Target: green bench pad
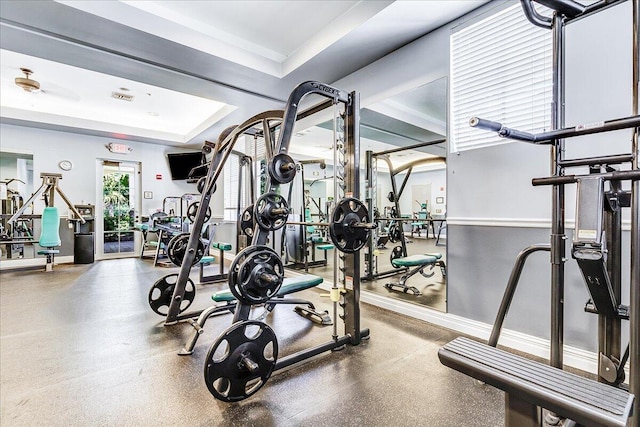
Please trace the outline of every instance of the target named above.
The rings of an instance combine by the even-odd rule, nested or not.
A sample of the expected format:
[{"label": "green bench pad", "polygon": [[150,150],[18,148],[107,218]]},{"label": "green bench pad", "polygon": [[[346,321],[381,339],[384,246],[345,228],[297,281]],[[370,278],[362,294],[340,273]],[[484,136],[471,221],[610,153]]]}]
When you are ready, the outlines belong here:
[{"label": "green bench pad", "polygon": [[42,250],[37,252],[37,254],[41,255],[58,254],[61,252],[58,250],[52,249],[50,250]]},{"label": "green bench pad", "polygon": [[431,255],[422,255],[418,254],[416,255],[412,255],[407,257],[399,258],[392,260],[392,265],[397,268],[400,267],[409,267],[426,265],[435,263],[439,259],[435,256]]},{"label": "green bench pad", "polygon": [[[307,275],[285,278],[281,287],[277,294],[278,297],[314,287],[322,283],[323,282],[323,278],[319,276],[308,274]],[[229,302],[235,300],[235,298],[230,290],[217,292],[212,295],[212,299],[217,302]]]},{"label": "green bench pad", "polygon": [[211,247],[219,249],[223,251],[228,251],[232,249],[232,245],[228,243],[216,242],[212,242],[211,245]]},{"label": "green bench pad", "polygon": [[334,249],[334,245],[332,244],[325,244],[321,245],[317,245],[316,247],[320,250],[330,250]]},{"label": "green bench pad", "polygon": [[424,254],[424,255],[436,257],[436,259],[440,260],[442,258],[442,254],[440,253],[428,253]]},{"label": "green bench pad", "polygon": [[199,263],[202,264],[209,264],[215,261],[215,257],[211,256],[204,256],[200,259]]}]

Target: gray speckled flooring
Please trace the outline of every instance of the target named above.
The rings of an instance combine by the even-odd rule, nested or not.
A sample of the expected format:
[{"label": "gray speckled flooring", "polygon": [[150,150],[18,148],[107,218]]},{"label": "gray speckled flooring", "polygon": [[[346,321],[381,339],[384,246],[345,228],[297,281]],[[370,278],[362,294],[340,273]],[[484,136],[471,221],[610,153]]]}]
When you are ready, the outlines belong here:
[{"label": "gray speckled flooring", "polygon": [[[503,424],[503,393],[489,387],[477,385],[472,379],[442,366],[437,359],[437,348],[455,337],[453,332],[364,304],[362,326],[370,328],[372,337],[359,346],[324,355],[271,377],[264,387],[248,400],[234,404],[219,403],[209,393],[203,381],[203,363],[209,347],[219,333],[230,325],[231,317],[227,315],[209,320],[192,357],[181,357],[176,354],[191,331],[187,323],[164,328],[162,318],[152,312],[147,303],[148,289],[156,279],[177,269],[153,268],[150,261],[124,259],[97,262],[91,265],[59,265],[51,274],[40,271],[0,272],[0,425],[5,426],[311,426],[497,426]],[[267,320],[278,336],[281,355],[329,341],[332,328],[315,325],[293,313],[291,307],[279,306]],[[220,284],[199,288],[193,308],[206,308],[211,293],[226,285]],[[329,302],[315,290],[300,293],[321,307],[329,309]]]}]

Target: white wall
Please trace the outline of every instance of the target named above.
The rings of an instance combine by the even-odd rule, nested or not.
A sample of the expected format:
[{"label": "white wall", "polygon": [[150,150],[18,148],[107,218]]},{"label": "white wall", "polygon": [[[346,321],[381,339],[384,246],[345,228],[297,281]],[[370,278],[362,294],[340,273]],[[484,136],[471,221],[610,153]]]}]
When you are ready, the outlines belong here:
[{"label": "white wall", "polygon": [[[74,204],[88,203],[94,205],[101,200],[96,193],[97,160],[109,160],[142,162],[142,191],[153,191],[153,199],[142,199],[142,214],[146,215],[151,211],[162,207],[162,201],[164,197],[196,192],[194,184],[188,184],[184,181],[172,181],[166,156],[166,152],[177,152],[182,150],[172,147],[127,141],[133,151],[125,155],[114,154],[108,151],[105,145],[118,140],[112,139],[25,127],[2,124],[0,128],[0,139],[2,143],[2,149],[32,153],[33,157],[34,187],[38,188],[41,182],[39,177],[41,172],[62,173],[60,187],[70,201]],[[62,171],[57,164],[62,160],[70,160],[74,164],[72,171]],[[67,215],[68,208],[58,196],[55,201],[62,215]],[[44,206],[40,200],[36,205],[36,213],[41,211]],[[156,179],[156,174],[163,175],[161,180]],[[216,196],[224,193],[217,191]]]}]

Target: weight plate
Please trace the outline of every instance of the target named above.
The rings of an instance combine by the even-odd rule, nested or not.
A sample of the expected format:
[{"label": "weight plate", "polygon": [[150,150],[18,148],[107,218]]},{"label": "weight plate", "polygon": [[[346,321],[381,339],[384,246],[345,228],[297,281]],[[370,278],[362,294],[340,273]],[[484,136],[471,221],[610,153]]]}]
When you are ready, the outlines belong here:
[{"label": "weight plate", "polygon": [[388,234],[389,236],[389,240],[393,243],[399,242],[403,237],[402,225],[401,225],[397,223],[393,223],[389,228]]},{"label": "weight plate", "polygon": [[[173,297],[174,290],[178,279],[178,274],[176,273],[165,276],[154,283],[150,289],[148,297],[148,301],[150,306],[154,312],[162,316],[166,316]],[[180,313],[186,310],[194,300],[196,291],[193,282],[189,277],[185,286],[185,290],[180,307]]]},{"label": "weight plate", "polygon": [[204,367],[204,376],[207,387],[214,397],[225,402],[235,402],[243,400],[255,394],[266,382],[274,370],[278,354],[278,345],[277,338],[273,330],[267,325],[258,321],[242,321],[234,324],[220,335],[208,352]]},{"label": "weight plate", "polygon": [[331,239],[337,249],[342,252],[347,253],[353,253],[358,251],[366,244],[370,230],[363,228],[358,228],[351,226],[355,224],[368,223],[368,211],[362,202],[354,198],[345,198],[336,206],[331,214],[331,221],[329,229]]},{"label": "weight plate", "polygon": [[[200,202],[195,202],[191,204],[190,204],[187,210],[187,217],[191,223],[195,223],[195,221]],[[211,209],[208,205],[205,215],[203,222],[203,223],[207,223],[211,217]]]},{"label": "weight plate", "polygon": [[253,218],[253,214],[254,206],[250,205],[242,212],[238,221],[238,227],[240,232],[245,235],[251,238],[253,237],[255,225]]},{"label": "weight plate", "polygon": [[284,276],[284,266],[278,254],[272,249],[266,246],[253,246],[251,251],[245,250],[241,252],[242,256],[234,258],[230,268],[229,277],[229,281],[230,289],[236,298],[243,303],[254,305],[263,303],[270,299],[275,297],[281,286]]},{"label": "weight plate", "polygon": [[391,254],[390,255],[390,262],[393,264],[392,260],[403,257],[403,253],[402,246],[395,246],[392,250]]},{"label": "weight plate", "polygon": [[292,157],[285,153],[280,153],[275,155],[269,163],[268,170],[271,179],[281,184],[285,184],[291,182],[294,178],[296,174],[296,169],[295,162]]},{"label": "weight plate", "polygon": [[[205,189],[207,178],[205,175],[204,177],[202,177],[197,181],[196,186],[198,193],[203,194],[203,193]],[[217,189],[217,184],[214,183],[212,193],[215,193]]]},{"label": "weight plate", "polygon": [[[188,233],[181,233],[171,238],[167,245],[167,255],[171,262],[177,266],[181,266],[187,250],[190,234]],[[204,255],[205,251],[205,247],[203,241],[199,238],[198,244],[192,264],[192,266],[198,263]]]},{"label": "weight plate", "polygon": [[283,197],[273,192],[269,192],[261,196],[256,202],[254,208],[254,216],[255,220],[262,230],[267,231],[274,231],[283,227],[286,223],[287,217],[289,213],[287,201]]}]

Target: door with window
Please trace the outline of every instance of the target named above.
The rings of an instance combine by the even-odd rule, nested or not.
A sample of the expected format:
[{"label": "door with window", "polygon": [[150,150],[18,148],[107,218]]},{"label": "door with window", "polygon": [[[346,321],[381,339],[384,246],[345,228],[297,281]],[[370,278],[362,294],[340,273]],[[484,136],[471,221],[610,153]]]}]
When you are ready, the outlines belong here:
[{"label": "door with window", "polygon": [[102,200],[98,202],[97,214],[98,218],[97,254],[99,258],[117,258],[137,255],[141,244],[139,234],[135,232],[135,225],[139,218],[141,193],[140,188],[140,164],[136,162],[123,162],[102,160],[100,164],[99,185],[101,189]]}]

